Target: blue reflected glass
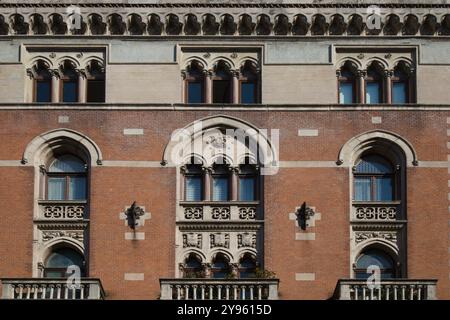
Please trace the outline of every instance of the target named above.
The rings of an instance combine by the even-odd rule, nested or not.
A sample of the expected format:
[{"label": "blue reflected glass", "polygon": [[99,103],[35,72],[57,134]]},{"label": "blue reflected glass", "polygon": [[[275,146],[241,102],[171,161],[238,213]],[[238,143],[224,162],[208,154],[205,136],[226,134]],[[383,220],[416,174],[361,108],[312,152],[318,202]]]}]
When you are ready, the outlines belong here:
[{"label": "blue reflected glass", "polygon": [[213,182],[213,201],[227,201],[230,199],[229,198],[228,177],[214,177]]},{"label": "blue reflected glass", "polygon": [[392,103],[397,104],[401,104],[406,103],[408,102],[407,93],[407,86],[405,82],[394,82],[393,85],[392,99]]},{"label": "blue reflected glass", "polygon": [[43,81],[37,81],[36,84],[36,102],[51,102],[51,84],[50,80],[45,80]]},{"label": "blue reflected glass", "polygon": [[201,177],[193,176],[187,176],[185,182],[186,180],[186,192],[185,190],[186,201],[201,201],[202,199],[202,179]]},{"label": "blue reflected glass", "polygon": [[254,201],[255,199],[255,178],[253,177],[240,177],[239,184],[239,200],[242,201]]},{"label": "blue reflected glass", "polygon": [[86,178],[84,177],[70,177],[69,186],[69,200],[85,200],[86,198]]},{"label": "blue reflected glass", "polygon": [[342,104],[350,104],[355,102],[354,99],[354,95],[353,84],[350,82],[340,82],[339,87],[339,103]]},{"label": "blue reflected glass", "polygon": [[188,82],[188,89],[187,87],[188,93],[188,103],[203,103],[203,84],[200,82]]},{"label": "blue reflected glass", "polygon": [[242,82],[241,85],[241,103],[248,104],[252,104],[256,103],[256,84],[253,82]]},{"label": "blue reflected glass", "polygon": [[64,200],[66,192],[66,179],[63,177],[49,177],[48,180],[48,200]]},{"label": "blue reflected glass", "polygon": [[376,177],[376,197],[375,201],[392,201],[393,199],[393,179],[390,177]]},{"label": "blue reflected glass", "polygon": [[371,198],[371,181],[370,177],[355,177],[354,189],[354,200],[359,201],[369,201]]},{"label": "blue reflected glass", "polygon": [[380,100],[381,90],[381,84],[378,82],[367,82],[366,87],[366,103],[369,104],[377,104],[381,102]]},{"label": "blue reflected glass", "polygon": [[63,102],[69,102],[69,103],[78,101],[78,89],[77,82],[76,80],[72,81],[63,81]]}]

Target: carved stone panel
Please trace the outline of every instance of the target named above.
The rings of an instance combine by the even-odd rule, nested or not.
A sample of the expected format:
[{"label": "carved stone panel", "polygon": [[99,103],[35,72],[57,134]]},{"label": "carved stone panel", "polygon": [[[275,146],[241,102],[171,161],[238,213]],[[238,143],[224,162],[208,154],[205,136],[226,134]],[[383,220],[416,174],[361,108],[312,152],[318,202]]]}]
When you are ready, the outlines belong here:
[{"label": "carved stone panel", "polygon": [[213,233],[215,234],[210,234],[210,247],[213,248],[218,247],[229,248],[230,246],[230,240],[229,242],[230,237],[228,233]]},{"label": "carved stone panel", "polygon": [[202,247],[202,235],[199,233],[187,233],[183,234],[183,248],[193,247],[200,248]]},{"label": "carved stone panel", "polygon": [[213,207],[212,210],[211,215],[212,219],[217,220],[226,220],[230,219],[230,208],[228,207]]},{"label": "carved stone panel", "polygon": [[256,248],[256,233],[241,233],[237,235],[238,239],[238,249],[245,247]]},{"label": "carved stone panel", "polygon": [[376,238],[385,240],[391,242],[395,244],[397,243],[397,234],[396,232],[376,231],[359,231],[355,232],[355,240],[356,244],[357,244],[363,241]]}]

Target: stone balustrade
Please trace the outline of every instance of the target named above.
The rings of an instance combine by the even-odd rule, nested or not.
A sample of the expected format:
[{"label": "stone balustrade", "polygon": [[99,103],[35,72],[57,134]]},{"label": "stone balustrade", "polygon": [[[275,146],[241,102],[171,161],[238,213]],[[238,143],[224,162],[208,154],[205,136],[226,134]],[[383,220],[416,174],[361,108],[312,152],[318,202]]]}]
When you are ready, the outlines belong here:
[{"label": "stone balustrade", "polygon": [[17,299],[22,300],[26,299],[31,300],[43,299],[58,300],[103,300],[105,295],[100,279],[90,279],[86,278],[81,280],[78,287],[71,287],[70,283],[65,279],[37,278],[22,278],[18,279],[6,278],[1,279],[2,289],[2,299]]},{"label": "stone balustrade", "polygon": [[178,216],[178,221],[194,222],[197,221],[258,221],[258,202],[219,202],[205,201],[203,202],[180,202],[180,210]]},{"label": "stone balustrade", "polygon": [[334,298],[341,300],[436,300],[436,286],[437,280],[395,279],[383,279],[378,286],[369,286],[366,280],[348,279],[340,279],[335,290]]},{"label": "stone balustrade", "polygon": [[278,289],[279,279],[238,279],[234,280],[222,279],[196,279],[160,279],[161,295],[161,300],[274,300],[278,299]]},{"label": "stone balustrade", "polygon": [[352,209],[352,221],[390,221],[401,220],[400,202],[354,202]]},{"label": "stone balustrade", "polygon": [[82,220],[86,218],[86,201],[60,201],[41,200],[39,203],[39,220],[47,220],[45,221],[60,220],[67,221]]}]

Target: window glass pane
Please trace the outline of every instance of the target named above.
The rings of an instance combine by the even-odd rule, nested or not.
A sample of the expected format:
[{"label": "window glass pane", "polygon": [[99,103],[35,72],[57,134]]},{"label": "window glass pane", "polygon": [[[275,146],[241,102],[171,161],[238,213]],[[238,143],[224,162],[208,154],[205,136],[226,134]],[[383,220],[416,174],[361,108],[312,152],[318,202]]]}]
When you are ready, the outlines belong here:
[{"label": "window glass pane", "polygon": [[188,83],[188,103],[203,103],[203,86],[202,82],[195,82],[191,81],[189,82]]},{"label": "window glass pane", "polygon": [[240,177],[239,184],[239,200],[244,201],[254,201],[255,199],[255,178],[253,177]]},{"label": "window glass pane", "polygon": [[80,254],[73,250],[68,248],[64,248],[56,251],[51,254],[50,255],[47,260],[46,267],[51,268],[65,268],[71,265],[76,265],[82,267],[84,258]]},{"label": "window glass pane", "polygon": [[381,86],[379,82],[367,82],[366,87],[366,103],[369,104],[376,104],[380,103]]},{"label": "window glass pane", "polygon": [[64,269],[60,270],[62,271],[50,271],[46,270],[45,274],[45,278],[61,278],[65,277],[66,270]]},{"label": "window glass pane", "polygon": [[256,103],[256,84],[253,82],[241,82],[241,103],[249,104],[253,104]]},{"label": "window glass pane", "polygon": [[103,80],[88,80],[87,87],[87,94],[86,101],[89,102],[105,102],[105,81]]},{"label": "window glass pane", "polygon": [[356,173],[370,173],[381,174],[392,173],[393,171],[391,164],[383,158],[379,156],[375,155],[369,155],[371,156],[366,156],[361,159],[358,163],[355,170]]},{"label": "window glass pane", "polygon": [[61,173],[67,173],[76,172],[80,173],[86,171],[85,164],[85,163],[78,158],[74,156],[70,155],[65,155],[57,158],[51,165],[49,169],[49,172]]},{"label": "window glass pane", "polygon": [[213,103],[231,103],[231,94],[230,81],[228,80],[214,80],[213,83]]},{"label": "window glass pane", "polygon": [[51,102],[51,82],[47,80],[41,81],[38,80],[36,83],[36,102]]},{"label": "window glass pane", "polygon": [[397,104],[407,103],[408,102],[407,93],[407,86],[405,82],[394,82],[393,85],[392,99],[392,103]]},{"label": "window glass pane", "polygon": [[393,179],[390,177],[376,177],[376,192],[375,190],[376,201],[392,201],[393,199]]},{"label": "window glass pane", "polygon": [[229,199],[229,194],[228,196],[229,191],[228,186],[228,177],[214,177],[213,180],[213,201],[228,201]]},{"label": "window glass pane", "polygon": [[73,80],[69,81],[63,81],[63,102],[76,102],[78,101],[78,97],[77,82],[76,80],[72,81]]},{"label": "window glass pane", "polygon": [[69,184],[69,200],[85,200],[86,198],[86,178],[84,177],[70,177]]},{"label": "window glass pane", "polygon": [[355,180],[354,187],[354,200],[359,201],[367,201],[371,200],[371,182],[370,177],[355,177],[354,182]]},{"label": "window glass pane", "polygon": [[185,190],[186,194],[186,201],[201,201],[202,199],[202,179],[201,177],[187,176],[185,180],[186,182]]},{"label": "window glass pane", "polygon": [[351,82],[340,82],[339,87],[339,103],[342,104],[349,104],[354,103],[353,96],[354,98],[353,85]]},{"label": "window glass pane", "polygon": [[66,183],[66,179],[63,177],[49,177],[48,180],[48,200],[64,200],[65,198]]}]

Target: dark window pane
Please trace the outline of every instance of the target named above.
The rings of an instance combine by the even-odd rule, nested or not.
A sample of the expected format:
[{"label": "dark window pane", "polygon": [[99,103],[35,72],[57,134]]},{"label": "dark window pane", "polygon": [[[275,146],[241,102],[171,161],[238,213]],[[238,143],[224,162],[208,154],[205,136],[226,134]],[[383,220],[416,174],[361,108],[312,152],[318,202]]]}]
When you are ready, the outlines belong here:
[{"label": "dark window pane", "polygon": [[394,82],[393,84],[392,99],[392,103],[397,104],[407,103],[408,102],[407,93],[407,86],[405,82]]},{"label": "dark window pane", "polygon": [[188,82],[188,103],[203,103],[203,86],[202,82]]},{"label": "dark window pane", "polygon": [[239,200],[244,201],[254,201],[255,199],[255,178],[253,177],[241,177],[239,181]]},{"label": "dark window pane", "polygon": [[86,178],[84,177],[70,177],[69,186],[69,199],[67,200],[85,200],[86,198]]},{"label": "dark window pane", "polygon": [[230,81],[226,80],[214,80],[213,83],[213,103],[231,103],[231,90]]},{"label": "dark window pane", "polygon": [[339,85],[339,103],[342,104],[350,104],[355,102],[354,99],[354,95],[353,84],[350,82],[340,82]]},{"label": "dark window pane", "polygon": [[371,181],[370,177],[355,177],[354,192],[354,200],[359,201],[369,201],[371,197]]},{"label": "dark window pane", "polygon": [[36,83],[36,102],[51,102],[51,81],[47,80],[41,81],[38,80]]},{"label": "dark window pane", "polygon": [[105,81],[103,80],[88,80],[87,87],[87,97],[86,101],[89,102],[105,102]]},{"label": "dark window pane", "polygon": [[393,179],[390,177],[376,177],[376,189],[375,193],[376,197],[375,201],[392,201],[393,199]]},{"label": "dark window pane", "polygon": [[228,177],[214,177],[213,182],[213,201],[228,201],[229,199]]},{"label": "dark window pane", "polygon": [[381,93],[381,86],[380,82],[368,82],[366,86],[366,103],[369,104],[376,104],[381,103],[380,99]]},{"label": "dark window pane", "polygon": [[253,82],[241,82],[241,103],[252,104],[256,103],[256,84]]},{"label": "dark window pane", "polygon": [[201,201],[202,199],[202,177],[189,176],[187,177],[186,178],[186,186],[185,184],[186,190],[186,201]]},{"label": "dark window pane", "polygon": [[78,88],[77,81],[63,81],[63,102],[77,102],[78,100]]},{"label": "dark window pane", "polygon": [[48,200],[63,200],[65,199],[66,187],[66,179],[63,177],[49,177],[48,180]]}]

